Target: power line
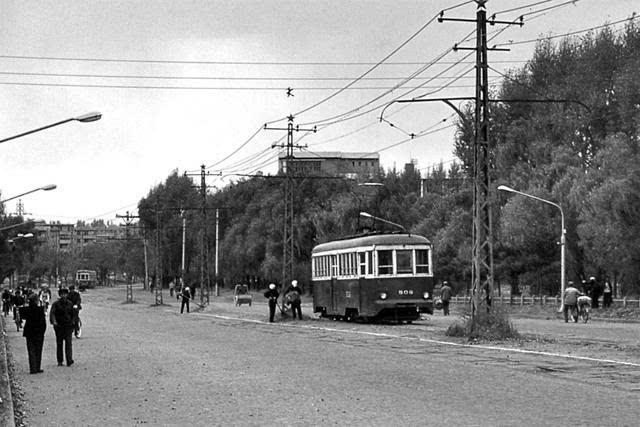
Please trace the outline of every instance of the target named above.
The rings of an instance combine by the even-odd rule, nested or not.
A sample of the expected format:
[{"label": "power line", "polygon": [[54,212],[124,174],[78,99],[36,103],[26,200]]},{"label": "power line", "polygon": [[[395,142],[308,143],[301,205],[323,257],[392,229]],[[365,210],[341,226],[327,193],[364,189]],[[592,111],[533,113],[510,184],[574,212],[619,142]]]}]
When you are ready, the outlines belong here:
[{"label": "power line", "polygon": [[618,24],[629,21],[633,21],[637,18],[634,11],[634,13],[631,17],[598,26],[557,35],[521,41],[515,41],[506,43],[498,44],[494,46],[508,46],[524,44],[532,43],[549,40],[562,37],[566,37],[579,34],[585,33],[591,31],[609,27]]}]

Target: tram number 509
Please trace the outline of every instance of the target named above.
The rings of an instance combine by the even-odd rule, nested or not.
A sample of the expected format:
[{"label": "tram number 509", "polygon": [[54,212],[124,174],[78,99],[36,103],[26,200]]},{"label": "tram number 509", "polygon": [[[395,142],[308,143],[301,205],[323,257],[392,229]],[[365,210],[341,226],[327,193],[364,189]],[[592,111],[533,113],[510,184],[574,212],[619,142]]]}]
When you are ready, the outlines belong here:
[{"label": "tram number 509", "polygon": [[413,295],[414,291],[412,290],[398,290],[398,294],[401,295]]}]

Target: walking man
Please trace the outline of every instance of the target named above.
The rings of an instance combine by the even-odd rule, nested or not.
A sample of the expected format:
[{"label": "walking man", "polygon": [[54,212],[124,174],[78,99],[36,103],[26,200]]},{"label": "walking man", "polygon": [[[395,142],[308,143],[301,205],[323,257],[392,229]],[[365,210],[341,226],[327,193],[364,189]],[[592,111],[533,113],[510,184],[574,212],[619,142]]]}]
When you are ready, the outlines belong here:
[{"label": "walking man", "polygon": [[34,293],[28,297],[28,306],[19,308],[21,319],[25,320],[23,335],[26,339],[30,373],[33,374],[44,372],[41,368],[42,353],[46,328],[46,324],[45,307],[38,305],[38,295]]},{"label": "walking man", "polygon": [[450,312],[449,311],[449,305],[452,293],[452,290],[447,281],[444,281],[441,288],[441,299],[442,303],[443,313],[444,316],[448,316]]},{"label": "walking man", "polygon": [[576,288],[574,286],[572,281],[568,281],[568,286],[565,290],[563,297],[563,311],[565,323],[569,322],[568,321],[568,316],[569,312],[575,313],[574,322],[578,322],[577,308],[578,298],[582,293]]},{"label": "walking man", "polygon": [[[72,337],[73,333],[75,312],[74,313],[73,303],[68,299],[69,291],[67,288],[59,288],[59,299],[52,304],[50,312],[50,323],[53,325],[56,337],[56,353],[58,366],[63,366],[64,359],[66,359],[67,366],[73,365]],[[63,355],[63,347],[64,349],[64,358]]]}]

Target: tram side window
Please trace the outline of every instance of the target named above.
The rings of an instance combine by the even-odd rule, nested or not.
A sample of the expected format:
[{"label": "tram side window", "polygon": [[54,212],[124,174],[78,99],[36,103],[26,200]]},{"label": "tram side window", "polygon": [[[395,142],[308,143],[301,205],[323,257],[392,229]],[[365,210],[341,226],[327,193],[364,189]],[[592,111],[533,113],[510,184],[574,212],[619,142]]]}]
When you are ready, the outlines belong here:
[{"label": "tram side window", "polygon": [[416,273],[421,274],[419,273],[428,274],[429,272],[429,250],[416,250]]},{"label": "tram side window", "polygon": [[389,275],[393,274],[393,250],[377,250],[378,266],[378,275]]},{"label": "tram side window", "polygon": [[396,254],[397,274],[413,274],[412,250],[397,250]]},{"label": "tram side window", "polygon": [[330,266],[331,277],[337,277],[338,275],[338,262],[337,255],[331,255]]},{"label": "tram side window", "polygon": [[358,256],[358,264],[359,268],[358,271],[360,276],[364,276],[366,273],[366,254],[365,252],[361,252],[357,254]]}]

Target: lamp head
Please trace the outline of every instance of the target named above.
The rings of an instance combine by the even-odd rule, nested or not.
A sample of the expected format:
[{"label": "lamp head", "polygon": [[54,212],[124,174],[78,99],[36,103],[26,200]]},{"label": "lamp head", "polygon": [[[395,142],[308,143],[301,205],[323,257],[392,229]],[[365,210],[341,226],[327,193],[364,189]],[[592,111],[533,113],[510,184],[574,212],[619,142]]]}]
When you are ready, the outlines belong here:
[{"label": "lamp head", "polygon": [[501,185],[497,187],[498,190],[511,192],[515,191],[513,189],[509,187],[504,185]]},{"label": "lamp head", "polygon": [[49,185],[44,186],[43,185],[42,190],[47,191],[53,190],[57,188],[57,185],[53,184],[49,184]]},{"label": "lamp head", "polygon": [[359,215],[363,217],[369,218],[373,218],[373,216],[365,212],[360,212]]},{"label": "lamp head", "polygon": [[102,115],[100,112],[92,112],[74,118],[74,120],[82,122],[91,122],[96,121],[101,119]]}]

